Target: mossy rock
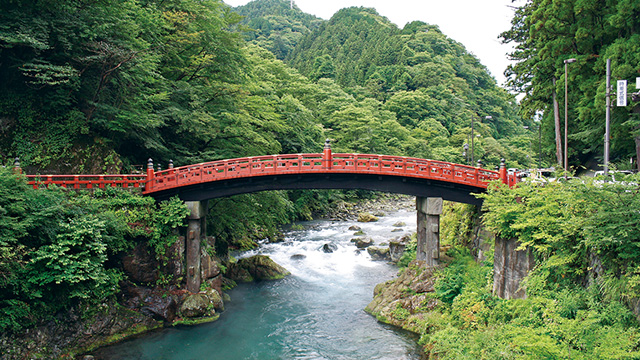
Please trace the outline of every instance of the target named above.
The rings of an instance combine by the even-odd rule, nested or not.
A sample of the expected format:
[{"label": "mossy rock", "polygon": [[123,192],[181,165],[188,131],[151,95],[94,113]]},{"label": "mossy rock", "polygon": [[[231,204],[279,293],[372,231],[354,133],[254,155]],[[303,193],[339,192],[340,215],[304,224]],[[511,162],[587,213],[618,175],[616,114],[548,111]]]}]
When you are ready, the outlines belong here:
[{"label": "mossy rock", "polygon": [[369,246],[371,247],[367,247],[367,251],[373,260],[390,260],[389,248],[387,247],[381,247]]},{"label": "mossy rock", "polygon": [[233,280],[239,282],[246,282],[266,280],[274,280],[281,279],[291,274],[290,272],[273,261],[272,259],[265,255],[256,255],[250,257],[241,259],[230,267],[227,276]]},{"label": "mossy rock", "polygon": [[224,311],[224,302],[222,297],[218,291],[214,289],[209,289],[204,292],[204,293],[209,299],[210,303],[211,303],[216,311]]},{"label": "mossy rock", "polygon": [[357,221],[360,222],[375,222],[379,220],[378,217],[375,216],[367,212],[363,212],[365,213],[360,213],[359,212]]},{"label": "mossy rock", "polygon": [[363,249],[373,245],[374,242],[372,238],[368,237],[364,238],[357,238],[351,239],[351,242],[355,243],[356,247],[360,249]]},{"label": "mossy rock", "polygon": [[181,316],[189,318],[201,317],[206,315],[209,310],[211,303],[209,298],[206,294],[199,293],[195,294],[188,295],[180,306],[180,312]]}]

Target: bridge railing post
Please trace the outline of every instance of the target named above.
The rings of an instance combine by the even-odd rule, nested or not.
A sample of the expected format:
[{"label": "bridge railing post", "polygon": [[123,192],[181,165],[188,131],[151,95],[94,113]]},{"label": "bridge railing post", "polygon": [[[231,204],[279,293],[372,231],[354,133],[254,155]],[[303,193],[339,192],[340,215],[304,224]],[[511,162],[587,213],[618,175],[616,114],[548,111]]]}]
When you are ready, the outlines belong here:
[{"label": "bridge railing post", "polygon": [[326,139],[323,151],[323,160],[322,158],[323,169],[331,169],[332,167],[332,152],[330,143],[330,139]]},{"label": "bridge railing post", "polygon": [[509,178],[508,180],[506,165],[504,157],[501,161],[499,171],[499,176],[501,180],[504,184],[509,185]]},{"label": "bridge railing post", "polygon": [[14,161],[13,173],[14,172],[16,174],[22,174],[22,170],[20,166],[19,158],[17,156]]},{"label": "bridge railing post", "polygon": [[149,191],[153,189],[154,181],[154,170],[153,161],[150,157],[148,160],[147,168],[146,179],[145,191]]}]

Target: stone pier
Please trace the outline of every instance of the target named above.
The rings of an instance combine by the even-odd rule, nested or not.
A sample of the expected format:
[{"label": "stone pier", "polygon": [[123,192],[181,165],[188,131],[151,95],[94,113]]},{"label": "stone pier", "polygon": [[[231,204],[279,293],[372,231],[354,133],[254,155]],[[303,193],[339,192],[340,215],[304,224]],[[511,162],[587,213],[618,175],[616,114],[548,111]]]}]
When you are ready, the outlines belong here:
[{"label": "stone pier", "polygon": [[420,261],[424,261],[426,266],[434,266],[438,264],[440,243],[439,240],[439,218],[442,213],[443,203],[443,199],[432,197],[428,198],[420,197],[416,197],[417,223],[417,240],[416,259]]},{"label": "stone pier", "polygon": [[208,209],[208,201],[195,201],[186,203],[190,211],[188,219],[186,242],[186,246],[187,290],[193,293],[199,292],[201,283],[201,238],[206,235],[206,216]]}]

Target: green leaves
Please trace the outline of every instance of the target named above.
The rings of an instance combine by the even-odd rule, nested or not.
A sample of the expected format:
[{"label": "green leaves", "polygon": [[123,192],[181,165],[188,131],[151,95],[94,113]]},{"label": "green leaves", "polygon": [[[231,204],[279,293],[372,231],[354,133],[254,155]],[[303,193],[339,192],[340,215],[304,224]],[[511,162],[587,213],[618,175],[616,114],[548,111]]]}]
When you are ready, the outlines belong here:
[{"label": "green leaves", "polygon": [[[506,300],[496,298],[491,295],[491,268],[476,263],[467,251],[456,252],[454,247],[446,254],[453,257],[447,267],[438,272],[435,286],[436,294],[442,304],[427,313],[420,314],[418,309],[410,309],[416,318],[425,319],[420,342],[429,356],[436,356],[440,359],[613,359],[637,358],[640,354],[637,347],[640,336],[637,320],[631,311],[619,301],[602,295],[596,285],[586,290],[581,283],[553,282],[550,276],[546,276],[546,291],[535,293],[530,285],[542,278],[540,270],[556,272],[560,270],[542,266],[527,281],[528,298],[524,299]],[[441,318],[437,323],[428,319]]]},{"label": "green leaves", "polygon": [[[516,48],[510,55],[517,63],[508,68],[509,85],[515,90],[527,93],[522,102],[521,114],[525,117],[531,117],[538,111],[544,111],[543,122],[553,129],[554,122],[553,97],[555,91],[561,104],[564,99],[564,79],[568,84],[570,150],[569,159],[575,163],[584,164],[593,158],[600,159],[602,154],[605,110],[604,104],[606,75],[605,70],[606,59],[612,59],[613,79],[633,79],[637,75],[638,53],[638,29],[636,25],[639,19],[638,3],[626,0],[603,1],[597,0],[529,0],[517,10],[512,21],[512,28],[501,35],[504,42],[515,42]],[[634,135],[630,136],[632,130],[623,124],[632,116],[631,106],[627,108],[613,108],[611,120],[611,160],[621,162],[635,156]],[[563,60],[576,57],[577,61],[567,67],[568,75],[564,74]],[[544,133],[549,149],[553,141],[553,132],[549,131]]]},{"label": "green leaves", "polygon": [[110,277],[105,273],[103,264],[107,259],[106,246],[102,241],[102,234],[105,228],[105,223],[90,215],[74,219],[67,223],[60,224],[60,230],[54,243],[42,246],[32,253],[31,261],[33,268],[38,270],[30,275],[29,282],[41,287],[48,287],[53,284],[70,286],[76,288],[70,293],[71,298],[76,297],[87,298],[91,296],[90,291],[107,284]]},{"label": "green leaves", "polygon": [[573,281],[578,281],[591,271],[591,263],[590,256],[596,256],[608,272],[615,274],[633,273],[640,262],[640,214],[636,211],[640,206],[640,198],[635,179],[628,179],[624,182],[608,183],[602,181],[582,178],[568,181],[555,181],[542,186],[530,183],[523,183],[512,189],[501,186],[493,187],[485,197],[484,208],[489,211],[484,216],[485,225],[499,236],[517,238],[523,245],[536,251],[542,271],[556,282],[559,274],[565,275]]},{"label": "green leaves", "polygon": [[147,241],[155,251],[156,259],[163,260],[166,250],[177,238],[176,228],[182,225],[188,211],[184,203],[176,198],[157,205],[154,199],[112,188],[102,190],[96,189],[93,194],[69,192],[53,188],[34,190],[26,185],[26,179],[5,168],[0,168],[0,314],[4,315],[0,322],[0,331],[16,331],[53,316],[59,311],[65,309],[81,300],[91,302],[99,301],[118,292],[123,273],[112,265],[122,252],[131,250],[137,241]]}]

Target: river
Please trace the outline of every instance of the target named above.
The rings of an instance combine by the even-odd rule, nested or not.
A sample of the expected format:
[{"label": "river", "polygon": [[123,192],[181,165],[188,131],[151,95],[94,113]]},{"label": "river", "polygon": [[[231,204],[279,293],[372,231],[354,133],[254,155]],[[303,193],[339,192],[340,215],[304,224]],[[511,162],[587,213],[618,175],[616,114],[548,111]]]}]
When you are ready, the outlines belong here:
[{"label": "river", "polygon": [[[236,255],[239,257],[266,254],[293,274],[284,280],[242,284],[228,292],[231,298],[218,321],[193,327],[168,328],[94,352],[95,359],[261,359],[376,359],[411,360],[420,358],[416,337],[378,322],[362,310],[372,299],[374,286],[395,276],[397,268],[385,262],[372,260],[366,251],[358,251],[350,240],[355,234],[349,227],[356,224],[378,244],[404,233],[392,231],[395,223],[401,221],[407,224],[401,228],[406,232],[415,231],[415,212],[399,211],[380,218],[379,222],[369,223],[315,221],[298,223],[303,229],[286,231],[284,243],[263,244],[256,250]],[[323,244],[332,244],[337,247],[331,254],[322,251]]]}]

